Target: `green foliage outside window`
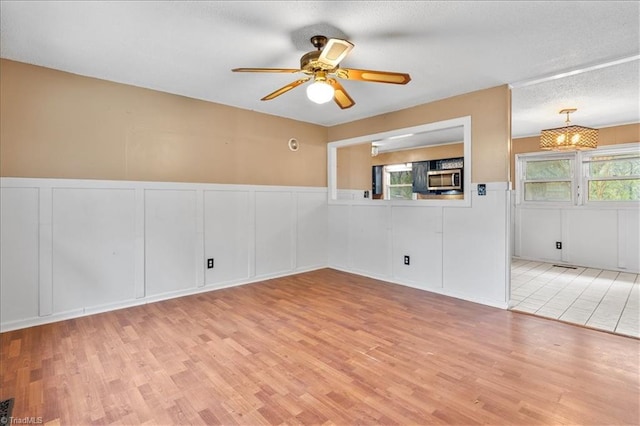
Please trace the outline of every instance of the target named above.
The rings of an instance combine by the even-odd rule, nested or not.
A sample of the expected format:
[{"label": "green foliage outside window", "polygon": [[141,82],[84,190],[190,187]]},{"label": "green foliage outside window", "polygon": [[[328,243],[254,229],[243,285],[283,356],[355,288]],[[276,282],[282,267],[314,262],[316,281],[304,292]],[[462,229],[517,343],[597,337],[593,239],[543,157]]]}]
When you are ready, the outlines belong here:
[{"label": "green foliage outside window", "polygon": [[400,185],[407,184],[412,185],[412,170],[404,171],[390,172],[390,185]]},{"label": "green foliage outside window", "polygon": [[588,199],[591,201],[640,201],[640,179],[636,178],[640,175],[640,158],[636,157],[620,157],[595,157],[590,160],[589,165]]},{"label": "green foliage outside window", "polygon": [[626,158],[604,157],[595,157],[589,161],[589,174],[592,178],[634,176],[640,175],[640,158]]},{"label": "green foliage outside window", "polygon": [[[523,201],[544,202],[569,202],[580,194],[572,192],[577,189],[584,192],[583,200],[598,202],[635,202],[640,201],[640,151],[628,149],[621,149],[620,151],[608,150],[601,152],[578,152],[561,157],[553,157],[546,159],[542,155],[535,157],[523,159],[522,164],[524,168],[523,185]],[[574,161],[582,166],[573,171]]]},{"label": "green foliage outside window", "polygon": [[566,181],[564,182],[529,182],[525,183],[525,201],[571,201],[571,182]]},{"label": "green foliage outside window", "polygon": [[541,180],[564,179],[571,179],[571,167],[570,160],[566,159],[553,159],[555,160],[531,161],[526,162],[525,180]]},{"label": "green foliage outside window", "polygon": [[411,200],[413,191],[412,183],[413,179],[411,170],[406,170],[404,171],[397,171],[389,173],[390,184],[388,190],[389,188],[389,199],[404,199]]},{"label": "green foliage outside window", "polygon": [[562,202],[571,201],[572,197],[572,186],[571,181],[572,175],[571,164],[571,160],[564,158],[562,159],[557,159],[534,161],[527,161],[525,164],[525,172],[524,197],[525,201],[541,201]]},{"label": "green foliage outside window", "polygon": [[412,199],[412,187],[410,186],[398,186],[394,187],[390,187],[389,189],[390,195],[390,199],[405,199],[409,200]]},{"label": "green foliage outside window", "polygon": [[590,201],[640,201],[640,179],[625,179],[623,180],[593,180],[589,181],[588,195]]}]

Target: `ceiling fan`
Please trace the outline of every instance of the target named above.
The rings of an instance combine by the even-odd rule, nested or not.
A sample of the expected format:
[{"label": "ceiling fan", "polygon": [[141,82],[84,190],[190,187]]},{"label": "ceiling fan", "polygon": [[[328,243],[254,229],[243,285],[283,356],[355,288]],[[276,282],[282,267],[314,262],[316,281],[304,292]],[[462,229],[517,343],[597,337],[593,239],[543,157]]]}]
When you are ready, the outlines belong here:
[{"label": "ceiling fan", "polygon": [[300,58],[300,69],[266,68],[237,68],[231,71],[236,72],[296,73],[301,72],[308,75],[286,85],[263,97],[262,101],[271,100],[312,79],[313,83],[307,87],[307,95],[309,99],[317,103],[325,103],[333,99],[340,108],[344,109],[352,107],[355,102],[335,77],[342,79],[395,84],[407,84],[411,79],[409,74],[383,71],[340,68],[339,64],[353,48],[353,44],[346,40],[316,35],[309,40],[317,50],[309,52]]}]

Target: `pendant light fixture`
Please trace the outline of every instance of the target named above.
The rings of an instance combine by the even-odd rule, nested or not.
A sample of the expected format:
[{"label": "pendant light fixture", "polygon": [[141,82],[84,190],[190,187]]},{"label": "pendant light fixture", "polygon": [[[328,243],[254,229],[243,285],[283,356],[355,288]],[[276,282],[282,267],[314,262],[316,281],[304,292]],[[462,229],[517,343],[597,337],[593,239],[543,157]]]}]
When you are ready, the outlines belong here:
[{"label": "pendant light fixture", "polygon": [[569,115],[577,110],[576,107],[560,110],[559,114],[566,114],[565,127],[542,130],[540,141],[540,149],[545,150],[564,151],[593,149],[597,148],[598,136],[598,130],[596,129],[575,125],[571,125]]}]

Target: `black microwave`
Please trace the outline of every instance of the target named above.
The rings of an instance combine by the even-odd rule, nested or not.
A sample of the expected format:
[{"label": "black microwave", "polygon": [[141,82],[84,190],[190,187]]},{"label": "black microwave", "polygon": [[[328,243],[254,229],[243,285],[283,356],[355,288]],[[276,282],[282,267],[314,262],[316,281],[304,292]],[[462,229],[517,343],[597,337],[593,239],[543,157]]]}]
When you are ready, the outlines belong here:
[{"label": "black microwave", "polygon": [[427,172],[427,187],[429,191],[439,191],[458,190],[462,190],[462,169],[448,169],[446,170],[435,170]]}]

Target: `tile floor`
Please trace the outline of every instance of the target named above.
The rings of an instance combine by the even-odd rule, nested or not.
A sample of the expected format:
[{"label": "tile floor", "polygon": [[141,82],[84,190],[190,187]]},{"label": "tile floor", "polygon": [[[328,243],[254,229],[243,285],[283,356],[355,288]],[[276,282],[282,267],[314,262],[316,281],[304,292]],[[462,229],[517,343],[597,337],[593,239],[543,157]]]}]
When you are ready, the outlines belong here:
[{"label": "tile floor", "polygon": [[510,309],[577,324],[618,334],[640,338],[640,279],[638,274],[579,267],[573,269],[540,262],[513,259],[511,267],[511,298]]}]

